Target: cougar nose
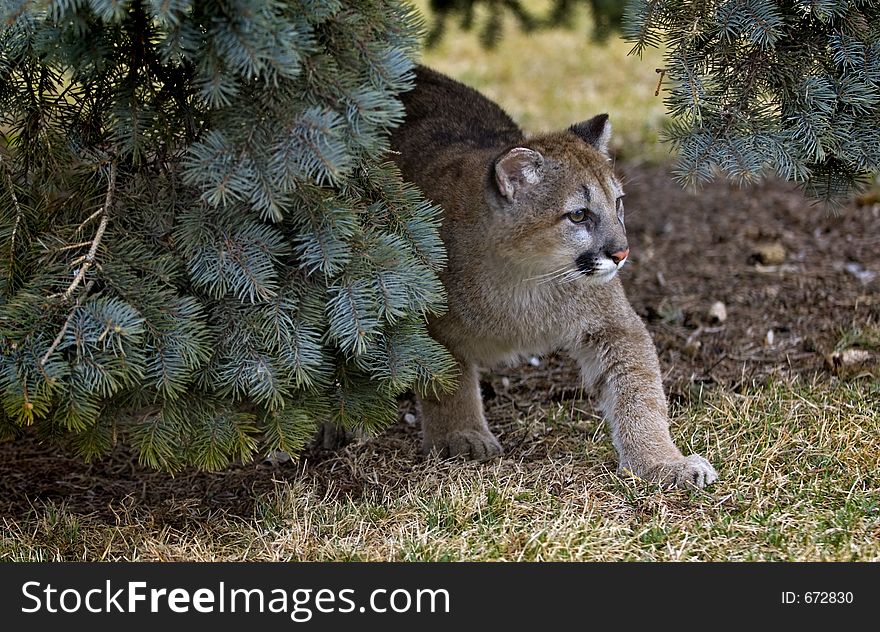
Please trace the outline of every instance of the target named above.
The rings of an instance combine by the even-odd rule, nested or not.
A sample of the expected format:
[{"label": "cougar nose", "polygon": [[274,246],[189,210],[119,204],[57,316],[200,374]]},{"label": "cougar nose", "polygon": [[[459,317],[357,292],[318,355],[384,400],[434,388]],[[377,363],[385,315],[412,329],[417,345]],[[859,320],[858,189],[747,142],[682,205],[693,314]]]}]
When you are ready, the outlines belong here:
[{"label": "cougar nose", "polygon": [[630,251],[629,248],[609,255],[611,260],[616,264],[618,264],[622,261],[626,259]]}]

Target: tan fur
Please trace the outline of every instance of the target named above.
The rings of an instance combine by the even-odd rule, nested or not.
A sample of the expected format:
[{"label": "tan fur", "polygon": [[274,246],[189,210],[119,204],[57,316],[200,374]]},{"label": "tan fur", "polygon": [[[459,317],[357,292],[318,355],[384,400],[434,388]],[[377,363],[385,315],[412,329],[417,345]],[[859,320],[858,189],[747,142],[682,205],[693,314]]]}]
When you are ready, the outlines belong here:
[{"label": "tan fur", "polygon": [[[605,152],[610,128],[601,116],[570,130],[527,138],[498,107],[474,91],[435,72],[420,67],[415,90],[404,97],[407,120],[391,137],[396,160],[406,178],[416,183],[444,211],[441,233],[450,260],[442,278],[448,294],[448,313],[429,322],[429,331],[457,358],[462,376],[454,394],[420,400],[425,450],[482,459],[499,455],[503,449],[488,427],[482,410],[477,369],[508,363],[527,355],[564,349],[579,363],[585,386],[598,389],[600,408],[606,417],[620,460],[620,470],[669,484],[704,486],[718,477],[710,464],[699,455],[683,456],[671,439],[658,359],[648,331],[627,300],[610,256],[627,248],[624,225],[617,212],[617,197],[623,192]],[[566,211],[582,207],[594,212],[596,223],[593,231],[566,218]],[[606,274],[581,272],[577,257],[589,254]]]}]

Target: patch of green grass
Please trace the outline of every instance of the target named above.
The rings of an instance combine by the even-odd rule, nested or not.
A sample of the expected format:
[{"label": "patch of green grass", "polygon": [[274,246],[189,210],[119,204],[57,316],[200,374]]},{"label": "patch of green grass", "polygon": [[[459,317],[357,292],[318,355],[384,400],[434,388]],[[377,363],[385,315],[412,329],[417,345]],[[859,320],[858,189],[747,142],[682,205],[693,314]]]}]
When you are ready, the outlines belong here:
[{"label": "patch of green grass", "polygon": [[[389,473],[399,457],[363,446],[349,449],[364,481],[374,481],[355,497],[302,475],[276,482],[275,490],[260,496],[249,518],[197,506],[185,507],[190,519],[169,524],[147,505],[121,508],[112,522],[55,502],[39,504],[19,520],[4,519],[0,559],[13,560],[791,560],[880,560],[880,389],[859,382],[775,382],[736,393],[717,390],[677,410],[674,437],[685,452],[701,452],[715,464],[722,479],[706,491],[661,490],[656,484],[616,475],[605,438],[586,439],[573,419],[535,440],[546,442],[547,456],[524,462],[514,454],[489,464],[453,463],[427,459]],[[555,403],[531,414],[545,418]]]},{"label": "patch of green grass", "polygon": [[[49,502],[35,505],[22,521],[2,520],[3,528],[0,537],[0,559],[15,561],[62,561],[68,559],[82,559],[87,555],[95,552],[107,541],[106,530],[100,529],[98,533],[86,533],[91,524],[88,516],[82,516],[71,510],[62,503]],[[94,546],[96,551],[89,551],[87,546]]]}]

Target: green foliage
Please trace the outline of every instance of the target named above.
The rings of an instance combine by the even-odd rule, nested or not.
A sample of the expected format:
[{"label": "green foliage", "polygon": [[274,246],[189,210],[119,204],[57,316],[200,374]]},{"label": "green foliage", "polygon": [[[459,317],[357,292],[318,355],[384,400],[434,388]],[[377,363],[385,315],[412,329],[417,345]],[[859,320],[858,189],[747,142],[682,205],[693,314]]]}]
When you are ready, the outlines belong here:
[{"label": "green foliage", "polygon": [[412,62],[421,23],[401,0],[60,0],[50,1],[0,0],[0,425],[0,436],[34,424],[43,437],[67,443],[86,460],[106,454],[120,438],[134,447],[143,463],[173,471],[188,466],[214,470],[266,450],[300,451],[323,420],[375,430],[395,417],[395,396],[409,389],[448,388],[454,378],[450,355],[426,334],[426,315],[440,311],[444,296],[437,274],[446,260],[438,232],[438,212],[386,162],[388,132],[404,116],[398,94],[412,86]]},{"label": "green foliage", "polygon": [[647,46],[665,45],[666,106],[674,118],[665,135],[679,153],[677,176],[689,185],[713,178],[718,171],[743,184],[759,179],[768,168],[783,178],[802,183],[810,194],[827,200],[848,193],[880,165],[880,1],[871,0],[789,0],[781,3],[764,0],[632,0],[627,6],[624,34],[634,45],[633,52],[640,53]]}]

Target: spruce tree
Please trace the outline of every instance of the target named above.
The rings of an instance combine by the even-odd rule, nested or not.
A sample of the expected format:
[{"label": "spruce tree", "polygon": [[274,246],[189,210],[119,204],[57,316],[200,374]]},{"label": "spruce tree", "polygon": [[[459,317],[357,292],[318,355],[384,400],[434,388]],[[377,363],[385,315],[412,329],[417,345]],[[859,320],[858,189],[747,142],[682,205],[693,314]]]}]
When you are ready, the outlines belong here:
[{"label": "spruce tree", "polygon": [[698,183],[712,178],[719,171],[742,183],[754,182],[769,168],[783,178],[804,184],[809,194],[829,200],[848,193],[869,174],[880,169],[880,2],[875,0],[630,0],[624,24],[625,34],[638,54],[647,46],[665,45],[664,73],[668,89],[666,105],[673,118],[665,134],[678,153],[677,175],[684,183]]},{"label": "spruce tree", "polygon": [[120,439],[133,447],[143,464],[171,470],[190,465],[212,470],[272,449],[297,453],[322,421],[375,430],[395,418],[395,397],[408,389],[446,389],[455,380],[449,355],[426,334],[426,317],[443,309],[443,291],[436,272],[445,264],[437,212],[388,162],[388,132],[404,115],[397,94],[411,87],[414,55],[421,26],[411,7],[399,0],[0,0],[0,433],[14,435],[32,424],[44,438],[67,444],[87,460],[107,453]]}]

